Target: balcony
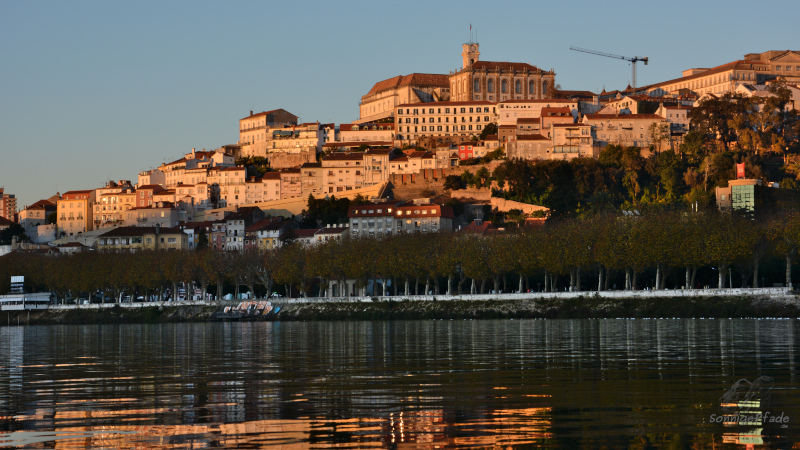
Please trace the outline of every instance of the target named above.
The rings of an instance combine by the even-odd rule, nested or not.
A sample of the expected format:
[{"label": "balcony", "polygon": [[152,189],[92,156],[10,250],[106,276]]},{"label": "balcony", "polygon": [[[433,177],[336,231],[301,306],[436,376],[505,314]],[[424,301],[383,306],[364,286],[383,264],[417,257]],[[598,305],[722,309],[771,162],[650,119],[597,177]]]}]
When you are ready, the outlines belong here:
[{"label": "balcony", "polygon": [[137,222],[146,222],[149,220],[145,217],[138,217],[137,220]]}]

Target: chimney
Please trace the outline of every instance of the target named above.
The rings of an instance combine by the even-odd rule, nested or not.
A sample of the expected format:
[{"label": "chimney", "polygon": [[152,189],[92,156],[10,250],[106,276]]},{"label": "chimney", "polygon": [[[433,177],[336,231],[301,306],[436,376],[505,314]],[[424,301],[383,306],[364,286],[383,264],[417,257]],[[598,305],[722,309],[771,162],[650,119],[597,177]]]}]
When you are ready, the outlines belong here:
[{"label": "chimney", "polygon": [[250,116],[254,115],[253,114],[253,110],[250,110]]}]

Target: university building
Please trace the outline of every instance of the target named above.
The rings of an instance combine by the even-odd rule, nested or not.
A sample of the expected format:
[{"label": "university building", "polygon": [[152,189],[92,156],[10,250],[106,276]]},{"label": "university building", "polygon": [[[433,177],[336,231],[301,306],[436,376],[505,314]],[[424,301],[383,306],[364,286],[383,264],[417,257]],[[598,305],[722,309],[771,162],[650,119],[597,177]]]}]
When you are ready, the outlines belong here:
[{"label": "university building", "polygon": [[496,121],[496,103],[485,101],[473,101],[451,102],[420,103],[400,105],[396,110],[395,116],[396,124],[396,143],[405,144],[415,143],[421,137],[442,137],[457,136],[465,139],[480,134],[485,126]]},{"label": "university building", "polygon": [[462,45],[462,69],[449,75],[450,93],[450,101],[488,101],[496,103],[511,100],[543,99],[548,97],[555,83],[555,74],[553,70],[545,71],[529,64],[523,63],[480,61],[479,43],[469,42]]}]

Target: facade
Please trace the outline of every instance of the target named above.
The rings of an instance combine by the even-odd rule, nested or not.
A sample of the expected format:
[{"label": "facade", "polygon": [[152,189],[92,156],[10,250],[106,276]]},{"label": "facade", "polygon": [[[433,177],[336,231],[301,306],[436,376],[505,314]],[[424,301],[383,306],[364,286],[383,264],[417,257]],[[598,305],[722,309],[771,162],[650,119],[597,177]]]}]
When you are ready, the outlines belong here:
[{"label": "facade", "polygon": [[[365,152],[337,152],[326,157],[320,162],[319,172],[313,167],[307,164],[301,167],[301,183],[306,189],[321,176],[321,194],[335,194],[376,184],[388,180],[390,171],[390,161],[391,150],[370,150]],[[302,195],[307,196],[310,192],[306,190]]]},{"label": "facade", "polygon": [[57,202],[57,232],[58,236],[71,236],[80,233],[93,230],[93,206],[95,202],[95,190],[83,190],[79,191],[70,191],[63,194]]},{"label": "facade", "polygon": [[124,218],[123,222],[123,226],[130,227],[144,227],[151,228],[157,226],[164,228],[171,228],[175,227],[180,223],[184,223],[188,221],[187,212],[178,208],[173,202],[158,201],[149,206],[131,208],[123,213]]},{"label": "facade", "polygon": [[120,227],[114,228],[99,236],[95,244],[96,248],[100,250],[134,251],[145,250],[188,250],[189,246],[188,235],[178,228],[144,227]]},{"label": "facade", "polygon": [[339,142],[350,142],[354,143],[361,142],[387,142],[391,143],[395,137],[395,127],[394,123],[364,123],[360,124],[341,124],[339,128]]},{"label": "facade", "polygon": [[428,203],[423,200],[417,204],[402,202],[389,202],[365,204],[351,207],[348,212],[350,235],[354,237],[371,237],[386,234],[394,234],[416,232],[426,233],[452,230],[454,214],[451,207]]},{"label": "facade", "polygon": [[245,246],[246,230],[252,224],[264,219],[264,215],[262,210],[256,207],[241,207],[236,213],[229,216],[224,219],[226,232],[225,237],[225,251],[239,251],[244,250]]},{"label": "facade", "polygon": [[281,239],[284,235],[291,227],[291,221],[286,221],[279,218],[269,217],[256,222],[250,225],[245,228],[246,241],[248,242],[250,248],[256,248],[261,251],[272,250],[280,247],[282,242]]},{"label": "facade", "polygon": [[551,99],[530,99],[526,100],[510,100],[498,103],[498,125],[513,125],[519,123],[520,119],[535,119],[541,117],[543,108],[567,108],[576,119],[579,115],[579,102],[575,100]]},{"label": "facade", "polygon": [[16,221],[17,207],[17,203],[15,195],[5,193],[3,187],[0,187],[0,217],[3,217],[13,222]]},{"label": "facade", "polygon": [[[587,124],[576,124],[569,123],[565,124],[554,124],[551,126],[552,144],[551,158],[556,159],[571,159],[577,157],[593,157],[597,156],[591,133],[591,126]],[[599,154],[599,147],[596,152]]]},{"label": "facade", "polygon": [[[446,101],[450,99],[448,75],[414,73],[409,75],[401,75],[376,83],[368,93],[362,97],[359,106],[359,119],[355,123],[363,123],[390,120],[394,117],[397,107],[402,104]],[[347,139],[341,138],[345,142]]]},{"label": "facade", "polygon": [[479,43],[469,42],[462,45],[462,69],[449,75],[451,101],[481,101],[500,102],[511,100],[543,99],[549,96],[555,83],[555,71],[545,71],[526,63],[480,61]]},{"label": "facade", "polygon": [[783,216],[800,212],[800,191],[789,189],[781,189],[776,183],[772,183],[768,186],[764,186],[761,179],[738,179],[729,181],[727,187],[719,187],[715,188],[718,210],[723,211],[736,211],[751,215],[754,218],[760,219],[776,215]]},{"label": "facade", "polygon": [[646,92],[652,96],[661,96],[676,93],[684,89],[690,90],[700,95],[708,93],[719,95],[728,92],[733,92],[739,84],[764,84],[768,81],[780,78],[790,83],[800,83],[800,51],[780,50],[746,54],[743,60],[739,60],[711,68],[696,68],[683,71],[681,78],[674,79],[644,87],[640,91]]},{"label": "facade", "polygon": [[508,159],[518,158],[528,160],[539,160],[550,159],[550,152],[552,148],[552,140],[539,134],[528,134],[518,136],[514,139],[507,142],[506,146]]},{"label": "facade", "polygon": [[55,232],[55,226],[52,224],[48,225],[47,222],[49,216],[57,211],[57,205],[47,200],[40,200],[24,209],[19,212],[19,223],[24,229],[26,235],[30,238],[33,243],[42,243],[51,241],[56,239]]},{"label": "facade", "polygon": [[239,145],[251,144],[260,142],[264,142],[268,140],[269,132],[272,128],[281,128],[298,124],[298,116],[294,115],[283,109],[276,109],[254,114],[250,110],[250,115],[239,120]]},{"label": "facade", "polygon": [[480,135],[484,127],[490,123],[496,122],[496,104],[488,101],[467,101],[463,102],[447,102],[403,104],[397,108],[395,115],[397,134],[395,144],[413,144],[423,137],[458,137],[464,139]]},{"label": "facade", "polygon": [[653,144],[650,128],[652,124],[666,123],[667,120],[656,114],[625,114],[621,115],[599,114],[589,114],[584,116],[582,123],[592,127],[592,140],[601,147],[611,144],[644,148]]},{"label": "facade", "polygon": [[287,199],[300,197],[302,193],[301,173],[300,169],[286,169],[279,172],[280,178],[280,199]]}]

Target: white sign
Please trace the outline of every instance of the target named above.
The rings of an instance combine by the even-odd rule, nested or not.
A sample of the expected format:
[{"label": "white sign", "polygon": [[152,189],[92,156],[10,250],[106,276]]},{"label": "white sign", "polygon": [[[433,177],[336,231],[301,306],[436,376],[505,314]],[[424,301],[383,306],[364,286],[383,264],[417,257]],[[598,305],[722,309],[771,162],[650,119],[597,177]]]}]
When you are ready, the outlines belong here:
[{"label": "white sign", "polygon": [[24,283],[24,276],[12,276],[11,279],[11,283]]}]

